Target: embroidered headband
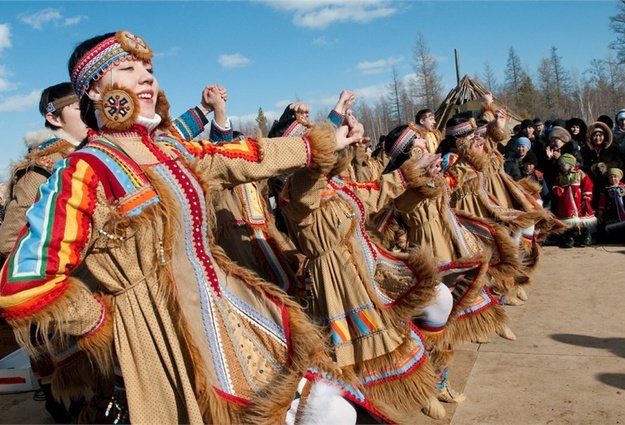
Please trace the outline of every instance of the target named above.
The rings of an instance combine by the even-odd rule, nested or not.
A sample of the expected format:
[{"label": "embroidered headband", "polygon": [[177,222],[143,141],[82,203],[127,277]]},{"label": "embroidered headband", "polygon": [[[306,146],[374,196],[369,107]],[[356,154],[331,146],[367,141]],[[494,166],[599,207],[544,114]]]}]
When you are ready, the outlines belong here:
[{"label": "embroidered headband", "polygon": [[46,113],[53,113],[60,112],[63,108],[72,104],[78,102],[78,98],[74,93],[69,95],[65,96],[48,103],[46,106]]},{"label": "embroidered headband", "polygon": [[402,153],[406,153],[406,148],[409,147],[410,143],[416,135],[414,129],[409,126],[404,129],[390,149],[389,156],[394,159]]},{"label": "embroidered headband", "polygon": [[473,132],[475,127],[473,120],[469,120],[458,124],[454,126],[448,127],[445,130],[445,135],[448,136],[459,137],[464,136]]},{"label": "embroidered headband", "polygon": [[304,120],[296,116],[296,118],[291,125],[287,128],[283,134],[283,137],[300,137],[308,130],[308,126],[304,124]]},{"label": "embroidered headband", "polygon": [[487,123],[480,126],[475,129],[475,134],[478,135],[485,135],[487,132],[488,123]]},{"label": "embroidered headband", "polygon": [[153,55],[152,51],[143,39],[126,31],[118,31],[115,35],[103,40],[86,53],[76,64],[71,74],[71,80],[73,88],[78,97],[82,97],[86,93],[93,81],[97,81],[113,66],[125,60],[138,60],[150,62]]}]

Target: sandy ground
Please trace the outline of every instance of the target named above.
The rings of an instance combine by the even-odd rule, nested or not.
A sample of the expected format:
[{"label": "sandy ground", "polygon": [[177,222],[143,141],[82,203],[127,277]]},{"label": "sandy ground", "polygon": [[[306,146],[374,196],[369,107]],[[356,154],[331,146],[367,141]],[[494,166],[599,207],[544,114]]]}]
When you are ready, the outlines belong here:
[{"label": "sandy ground", "polygon": [[[525,306],[507,307],[511,327],[518,337],[518,341],[508,341],[495,336],[489,344],[469,344],[458,347],[450,375],[452,386],[467,395],[467,400],[459,405],[446,405],[447,418],[435,421],[423,416],[415,417],[415,423],[464,425],[485,424],[502,425],[625,424],[625,246],[595,246],[565,250],[554,247],[544,247],[541,263],[535,275],[534,284],[528,289],[529,299]],[[54,423],[45,411],[42,402],[33,401],[33,393],[0,394],[0,423]]]}]

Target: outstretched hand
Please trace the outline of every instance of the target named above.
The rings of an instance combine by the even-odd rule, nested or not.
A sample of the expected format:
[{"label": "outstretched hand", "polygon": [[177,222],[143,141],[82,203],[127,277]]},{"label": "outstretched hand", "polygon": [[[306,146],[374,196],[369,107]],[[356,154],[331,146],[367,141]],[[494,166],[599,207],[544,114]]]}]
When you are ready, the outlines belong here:
[{"label": "outstretched hand", "polygon": [[350,128],[346,125],[342,125],[337,128],[335,132],[336,144],[335,151],[339,151],[345,148],[350,145],[361,141],[362,137],[357,134],[350,134]]},{"label": "outstretched hand", "polygon": [[334,108],[339,114],[345,115],[351,108],[355,101],[355,97],[353,92],[348,90],[344,90],[340,93],[339,100]]}]

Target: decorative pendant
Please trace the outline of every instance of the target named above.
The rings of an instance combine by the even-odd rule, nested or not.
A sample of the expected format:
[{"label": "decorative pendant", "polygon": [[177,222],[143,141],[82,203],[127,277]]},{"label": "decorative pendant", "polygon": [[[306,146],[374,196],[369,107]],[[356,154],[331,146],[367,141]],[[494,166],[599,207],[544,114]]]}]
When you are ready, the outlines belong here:
[{"label": "decorative pendant", "polygon": [[119,131],[125,131],[130,129],[135,122],[139,114],[139,101],[136,95],[130,91],[115,84],[115,85],[106,87],[102,93],[101,100],[95,102],[95,106],[98,110],[104,126],[109,129]]}]

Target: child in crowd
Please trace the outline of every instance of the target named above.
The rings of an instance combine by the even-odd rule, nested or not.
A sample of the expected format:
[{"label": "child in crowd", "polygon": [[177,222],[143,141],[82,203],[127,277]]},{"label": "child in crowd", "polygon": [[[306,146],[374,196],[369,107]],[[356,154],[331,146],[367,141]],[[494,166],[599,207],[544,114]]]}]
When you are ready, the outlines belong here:
[{"label": "child in crowd", "polygon": [[625,208],[623,199],[625,196],[625,184],[621,180],[623,176],[623,171],[618,168],[610,168],[607,173],[608,182],[599,195],[597,210],[597,217],[601,227],[602,236],[607,240],[613,240],[620,239],[625,228]]},{"label": "child in crowd", "polygon": [[589,246],[591,242],[591,232],[597,222],[591,205],[593,190],[593,183],[586,173],[576,166],[576,158],[570,154],[563,154],[558,161],[560,170],[552,190],[557,201],[556,214],[559,219],[568,225],[568,230],[563,234],[560,247],[565,248]]}]

